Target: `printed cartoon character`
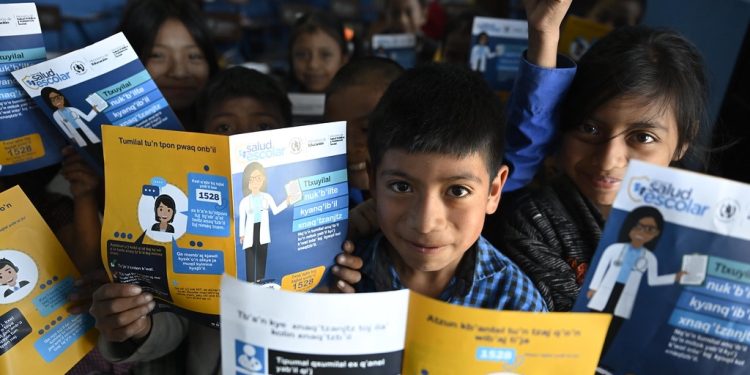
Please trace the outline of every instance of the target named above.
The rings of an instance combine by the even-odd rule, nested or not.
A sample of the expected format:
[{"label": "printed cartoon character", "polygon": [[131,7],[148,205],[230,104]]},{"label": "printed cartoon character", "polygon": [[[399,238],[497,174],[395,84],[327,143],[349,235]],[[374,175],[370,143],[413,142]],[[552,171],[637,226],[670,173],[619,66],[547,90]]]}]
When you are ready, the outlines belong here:
[{"label": "printed cartoon character", "polygon": [[239,213],[239,236],[242,247],[245,251],[247,280],[253,282],[264,279],[268,245],[271,241],[269,223],[269,207],[274,216],[288,207],[290,200],[288,196],[281,204],[277,206],[272,196],[266,192],[267,188],[266,176],[264,167],[259,162],[251,162],[244,168],[242,184],[244,198],[240,201],[238,209]]},{"label": "printed cartoon character", "polygon": [[501,54],[502,46],[498,45],[496,53],[493,53],[489,46],[489,35],[485,32],[483,32],[478,35],[478,43],[472,47],[470,55],[470,66],[472,70],[480,72],[485,72],[487,60],[494,58]]},{"label": "printed cartoon character", "polygon": [[53,118],[66,136],[80,147],[85,147],[90,144],[97,144],[101,142],[100,138],[85,124],[95,118],[98,112],[95,107],[87,114],[85,114],[77,108],[72,107],[68,101],[59,90],[49,87],[44,87],[40,94],[43,100],[53,111]]},{"label": "printed cartoon character", "polygon": [[590,310],[610,313],[614,315],[607,334],[601,355],[602,359],[625,319],[630,318],[643,274],[647,272],[648,286],[669,285],[678,282],[687,272],[681,271],[675,274],[658,275],[658,262],[651,249],[655,248],[663,229],[664,219],[657,208],[646,206],[641,206],[630,212],[625,219],[621,228],[617,243],[607,246],[595,270],[586,295],[590,300],[587,306]]},{"label": "printed cartoon character", "polygon": [[6,286],[9,288],[4,291],[4,297],[8,297],[16,291],[20,289],[29,284],[29,282],[24,280],[17,281],[19,268],[11,261],[5,258],[0,258],[0,285]]},{"label": "printed cartoon character", "polygon": [[174,227],[169,223],[172,223],[174,219],[176,208],[175,202],[171,196],[164,194],[157,196],[154,205],[154,210],[156,223],[151,227],[151,231],[157,231],[170,233],[174,233]]}]

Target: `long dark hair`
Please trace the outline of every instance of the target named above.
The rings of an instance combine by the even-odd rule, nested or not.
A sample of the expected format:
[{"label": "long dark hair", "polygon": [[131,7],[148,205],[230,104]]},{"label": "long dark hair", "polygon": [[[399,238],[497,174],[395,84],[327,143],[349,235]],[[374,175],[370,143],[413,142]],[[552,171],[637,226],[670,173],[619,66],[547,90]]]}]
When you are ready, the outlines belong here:
[{"label": "long dark hair", "polygon": [[586,121],[599,107],[613,99],[627,97],[642,98],[648,102],[656,103],[667,109],[671,108],[674,112],[678,130],[678,140],[674,158],[678,157],[683,150],[687,150],[682,159],[686,162],[692,159],[701,163],[700,152],[694,147],[689,147],[707,122],[708,85],[702,56],[694,45],[677,32],[640,26],[616,29],[594,44],[579,60],[577,73],[562,105],[561,119],[564,132],[574,129]]},{"label": "long dark hair", "polygon": [[46,87],[42,88],[40,95],[44,103],[49,106],[51,110],[55,111],[58,109],[52,103],[50,97],[49,99],[49,94],[54,93],[59,95],[63,97],[65,107],[71,107],[69,102],[62,92],[50,86]]},{"label": "long dark hair", "polygon": [[202,13],[194,1],[182,0],[130,0],[124,11],[119,30],[123,32],[144,65],[151,54],[156,36],[160,27],[169,19],[179,20],[186,28],[202,52],[209,67],[209,76],[213,76],[219,69],[217,56],[209,29],[205,23]]}]

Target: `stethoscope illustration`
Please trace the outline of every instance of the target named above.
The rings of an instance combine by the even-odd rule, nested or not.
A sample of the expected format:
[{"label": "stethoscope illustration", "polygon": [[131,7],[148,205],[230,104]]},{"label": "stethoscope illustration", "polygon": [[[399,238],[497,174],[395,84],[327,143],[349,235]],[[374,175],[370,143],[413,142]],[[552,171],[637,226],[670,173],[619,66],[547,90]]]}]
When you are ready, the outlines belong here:
[{"label": "stethoscope illustration", "polygon": [[[642,273],[646,271],[648,267],[648,262],[645,256],[645,249],[639,249],[639,257],[633,265],[631,270],[637,271]],[[623,259],[628,248],[630,244],[624,244],[617,258],[613,263],[616,267],[621,267],[623,263]]]}]

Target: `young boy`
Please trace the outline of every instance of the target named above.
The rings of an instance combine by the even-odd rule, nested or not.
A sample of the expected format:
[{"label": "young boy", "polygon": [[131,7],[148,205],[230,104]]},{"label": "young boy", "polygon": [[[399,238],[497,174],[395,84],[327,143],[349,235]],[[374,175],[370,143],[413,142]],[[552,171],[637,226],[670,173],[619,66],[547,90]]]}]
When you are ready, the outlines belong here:
[{"label": "young boy", "polygon": [[391,84],[371,116],[368,143],[371,160],[370,186],[376,206],[377,217],[382,233],[375,235],[367,245],[359,247],[356,254],[365,262],[361,270],[362,280],[354,286],[359,293],[407,288],[455,304],[485,308],[533,311],[547,311],[540,295],[531,282],[512,262],[480,236],[486,214],[494,213],[500,201],[500,193],[508,175],[508,167],[502,164],[505,133],[501,104],[482,77],[462,67],[447,65],[426,65],[407,72]]},{"label": "young boy", "polygon": [[325,118],[329,121],[347,121],[347,143],[348,177],[352,207],[360,203],[369,196],[369,179],[366,168],[369,164],[369,154],[367,146],[368,118],[390,83],[403,73],[403,68],[395,62],[389,59],[374,57],[366,57],[351,61],[341,68],[332,81],[326,93],[325,112]]}]

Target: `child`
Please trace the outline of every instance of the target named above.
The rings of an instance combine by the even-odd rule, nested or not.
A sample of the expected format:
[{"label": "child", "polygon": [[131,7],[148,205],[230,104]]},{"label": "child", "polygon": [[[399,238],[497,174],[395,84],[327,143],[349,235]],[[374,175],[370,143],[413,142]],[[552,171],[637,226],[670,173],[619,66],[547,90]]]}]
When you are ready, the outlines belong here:
[{"label": "child", "polygon": [[367,147],[368,118],[390,83],[403,73],[403,68],[392,60],[374,57],[367,57],[351,61],[342,68],[333,79],[326,93],[325,112],[325,118],[330,121],[347,121],[347,143],[348,177],[352,207],[362,202],[369,194],[369,178],[366,170],[369,165],[369,155]]},{"label": "child", "polygon": [[349,60],[349,53],[344,33],[344,28],[338,20],[321,13],[309,13],[298,19],[293,28],[290,40],[290,46],[289,50],[292,85],[289,91],[298,91],[314,93],[324,93],[336,72]]},{"label": "child", "polygon": [[197,107],[196,120],[203,132],[215,134],[230,135],[266,130],[275,129],[291,125],[291,104],[284,90],[270,77],[260,72],[242,67],[232,67],[219,73],[212,79],[196,101]]},{"label": "child", "polygon": [[672,165],[692,156],[690,147],[706,118],[707,82],[700,54],[692,44],[677,33],[641,27],[628,27],[616,30],[600,40],[579,60],[578,71],[561,108],[560,122],[562,133],[559,151],[555,157],[562,174],[541,190],[524,194],[516,210],[508,213],[502,230],[489,228],[485,233],[503,233],[490,241],[496,240],[534,281],[552,310],[566,311],[571,309],[601,235],[601,231],[630,159],[638,159],[664,166]]},{"label": "child", "polygon": [[382,231],[355,254],[363,259],[362,280],[355,286],[359,293],[407,288],[455,304],[496,309],[547,311],[544,302],[529,280],[512,262],[480,236],[485,215],[494,212],[499,204],[501,189],[508,175],[508,167],[502,164],[504,133],[502,110],[499,101],[481,77],[464,68],[448,65],[426,65],[407,72],[391,84],[370,118],[371,128],[368,139],[371,161],[370,185],[377,207],[377,218]]},{"label": "child", "polygon": [[384,34],[405,33],[417,35],[417,43],[416,48],[417,58],[417,62],[421,63],[433,61],[437,48],[437,42],[424,35],[422,28],[427,22],[428,7],[427,0],[385,0],[382,15],[382,24],[374,26],[371,34]]}]

